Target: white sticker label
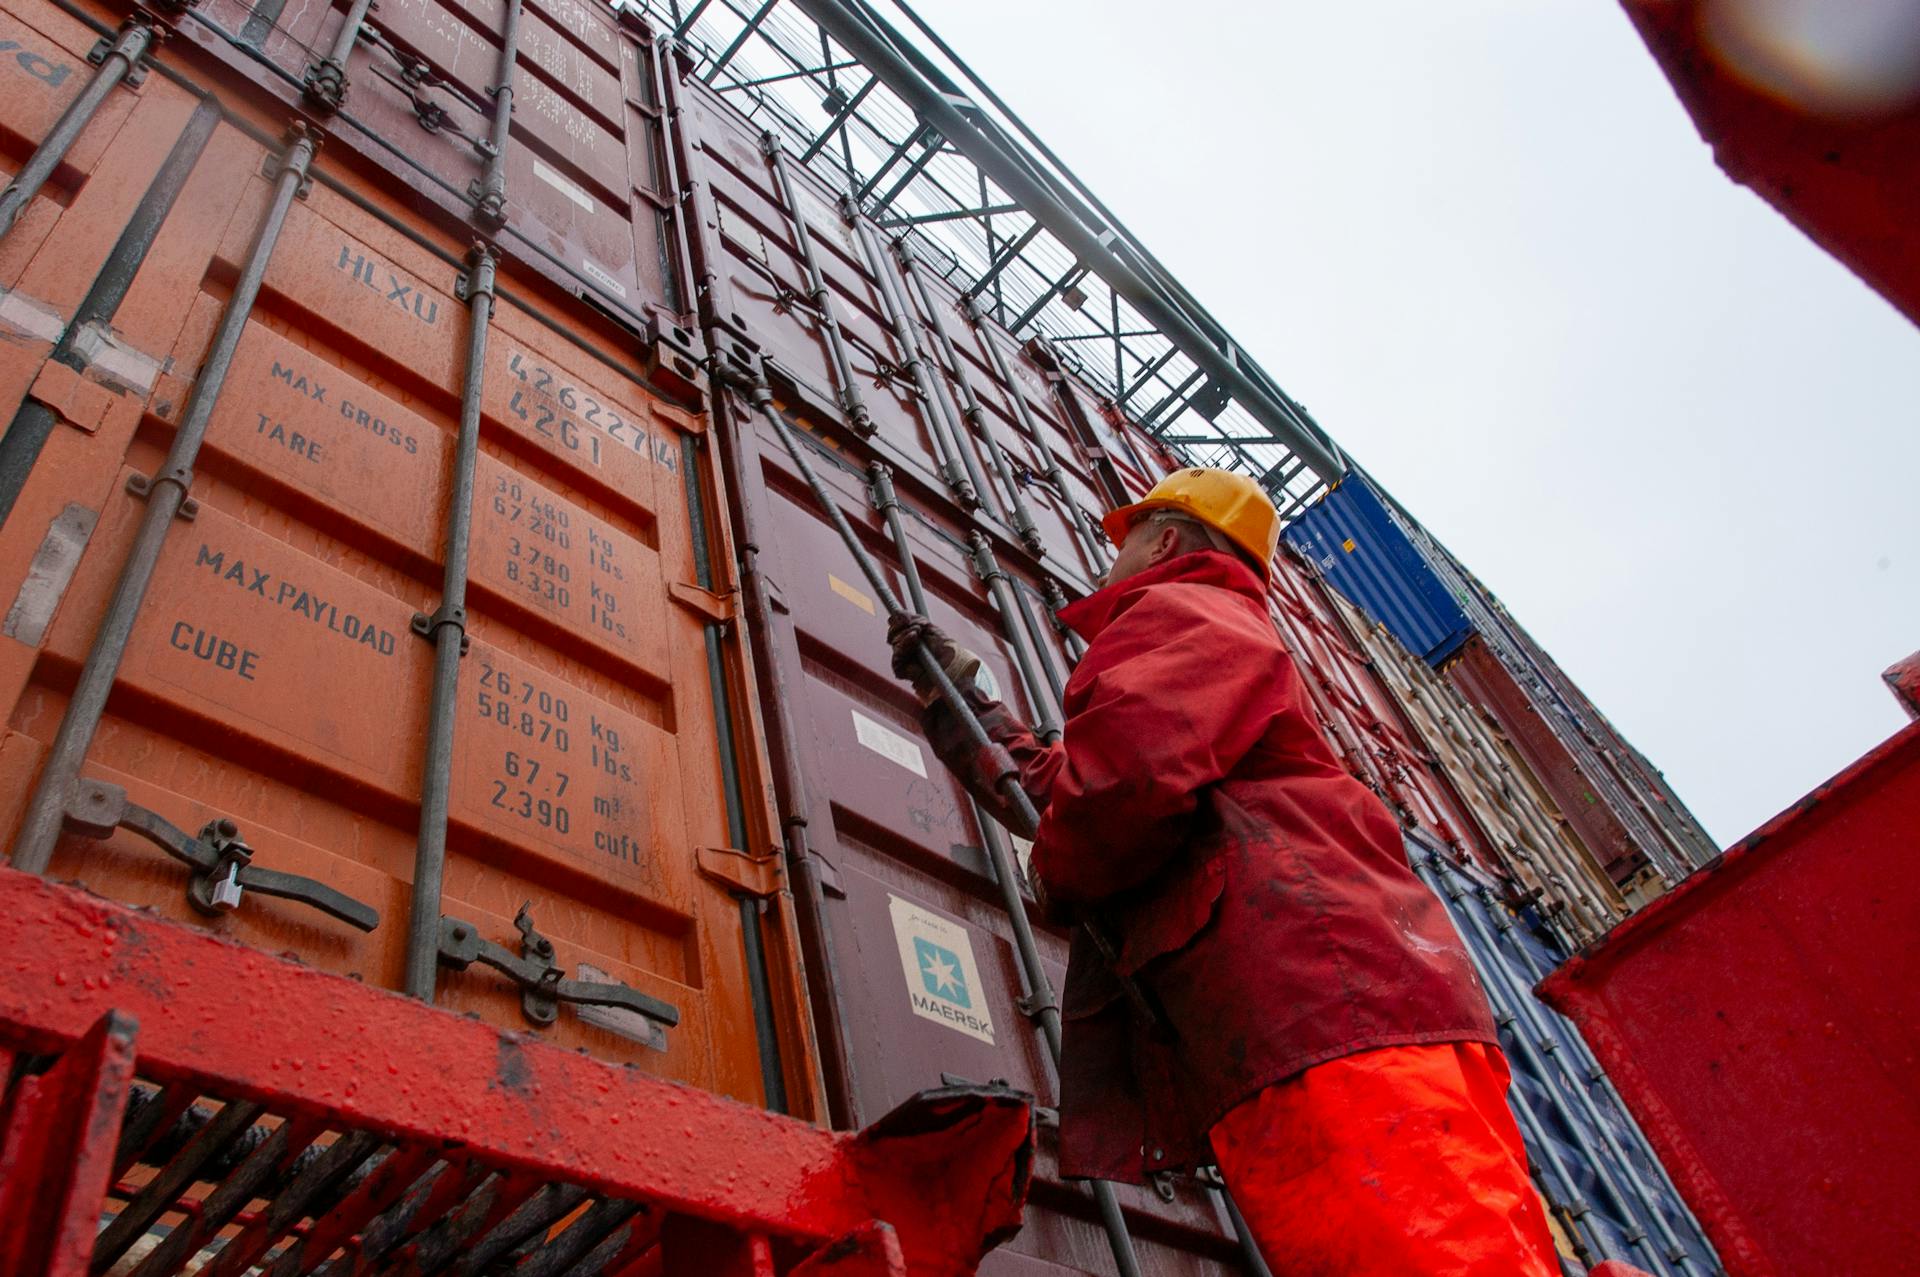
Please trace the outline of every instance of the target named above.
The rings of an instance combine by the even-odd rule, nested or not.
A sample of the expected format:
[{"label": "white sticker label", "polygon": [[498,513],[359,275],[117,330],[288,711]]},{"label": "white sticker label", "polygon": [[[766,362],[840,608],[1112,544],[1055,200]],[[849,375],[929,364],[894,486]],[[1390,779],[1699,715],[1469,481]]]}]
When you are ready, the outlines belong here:
[{"label": "white sticker label", "polygon": [[817,233],[835,237],[851,251],[857,254],[859,249],[855,233],[838,211],[817,196],[804,185],[796,184],[794,188],[803,215],[809,224]]},{"label": "white sticker label", "polygon": [[616,277],[589,259],[583,257],[580,264],[587,275],[624,301],[627,297],[627,289]]},{"label": "white sticker label", "polygon": [[[664,1026],[628,1008],[580,1004],[575,1009],[580,1020],[622,1037],[662,1052],[668,1049]],[[590,964],[580,963],[574,977],[590,984],[613,982],[609,973]]]},{"label": "white sticker label", "polygon": [[1022,875],[1031,881],[1032,875],[1030,865],[1034,843],[1030,840],[1009,832],[1008,837]]},{"label": "white sticker label", "polygon": [[47,304],[13,291],[0,288],[0,323],[6,331],[48,342],[56,342],[65,329],[65,321],[59,312]]},{"label": "white sticker label", "polygon": [[993,1031],[967,928],[958,923],[931,912],[907,900],[889,894],[889,906],[911,1008],[917,1016],[937,1022],[986,1043],[994,1043]]},{"label": "white sticker label", "polygon": [[925,779],[928,775],[923,753],[918,743],[898,732],[854,710],[852,715],[856,736],[860,744]]},{"label": "white sticker label", "polygon": [[581,187],[537,158],[533,162],[533,170],[536,177],[548,184],[589,213],[596,212],[596,205],[591,196]]}]

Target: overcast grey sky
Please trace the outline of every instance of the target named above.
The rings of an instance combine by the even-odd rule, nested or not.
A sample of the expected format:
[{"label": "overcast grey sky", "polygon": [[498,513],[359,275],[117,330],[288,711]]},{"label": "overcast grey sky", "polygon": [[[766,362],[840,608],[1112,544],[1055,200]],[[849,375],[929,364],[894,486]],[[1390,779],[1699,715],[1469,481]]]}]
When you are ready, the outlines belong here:
[{"label": "overcast grey sky", "polygon": [[1717,167],[1623,13],[1605,0],[1405,0],[1368,4],[1202,0],[921,0],[917,8],[1316,417],[1493,588],[1725,843],[1740,837],[1905,722],[1878,673],[1920,646],[1920,331]]}]

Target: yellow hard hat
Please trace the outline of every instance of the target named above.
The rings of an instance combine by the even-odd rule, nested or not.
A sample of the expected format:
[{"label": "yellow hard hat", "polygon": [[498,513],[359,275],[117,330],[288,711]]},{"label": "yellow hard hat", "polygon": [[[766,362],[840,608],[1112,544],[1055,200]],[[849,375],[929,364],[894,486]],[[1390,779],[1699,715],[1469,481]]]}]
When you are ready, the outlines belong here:
[{"label": "yellow hard hat", "polygon": [[1159,508],[1179,511],[1216,530],[1248,553],[1259,565],[1264,576],[1270,574],[1270,564],[1280,536],[1280,517],[1270,498],[1252,478],[1234,471],[1192,466],[1174,472],[1161,479],[1142,501],[1110,511],[1102,520],[1103,529],[1116,546],[1120,545],[1135,522],[1143,515]]}]

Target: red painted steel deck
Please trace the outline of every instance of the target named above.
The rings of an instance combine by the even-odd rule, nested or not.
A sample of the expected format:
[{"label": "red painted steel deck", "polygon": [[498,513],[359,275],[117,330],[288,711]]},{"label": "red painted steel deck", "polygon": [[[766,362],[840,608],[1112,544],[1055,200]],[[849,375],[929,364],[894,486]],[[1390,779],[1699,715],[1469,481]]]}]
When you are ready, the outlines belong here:
[{"label": "red painted steel deck", "polygon": [[173,1227],[140,1268],[151,1277],[176,1272],[218,1240],[207,1274],[237,1274],[259,1264],[276,1273],[359,1270],[373,1263],[404,1263],[414,1271],[485,1267],[489,1255],[516,1260],[522,1273],[570,1271],[575,1263],[605,1274],[705,1273],[708,1277],[773,1277],[773,1273],[960,1277],[1019,1223],[1031,1156],[1030,1100],[1006,1089],[952,1088],[918,1097],[859,1134],[834,1134],[297,965],[12,870],[0,870],[0,903],[20,958],[0,990],[0,1053],[10,1076],[0,1150],[0,1269],[24,1277],[75,1277],[111,1263],[146,1230],[116,1223],[165,1218]]},{"label": "red painted steel deck", "polygon": [[1744,1277],[1844,1277],[1911,1272],[1920,1260],[1920,1160],[1914,1070],[1920,1054],[1920,801],[1920,723],[1903,730],[1547,978],[1541,994],[1577,1022],[1734,1274]]}]

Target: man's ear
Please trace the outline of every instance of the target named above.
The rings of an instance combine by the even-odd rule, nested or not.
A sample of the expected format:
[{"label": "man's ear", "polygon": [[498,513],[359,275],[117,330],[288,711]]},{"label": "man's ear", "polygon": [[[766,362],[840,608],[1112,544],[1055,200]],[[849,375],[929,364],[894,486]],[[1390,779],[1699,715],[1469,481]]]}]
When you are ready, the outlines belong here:
[{"label": "man's ear", "polygon": [[1164,523],[1157,528],[1153,546],[1148,559],[1148,565],[1155,565],[1180,554],[1184,540],[1180,527],[1175,523]]}]

